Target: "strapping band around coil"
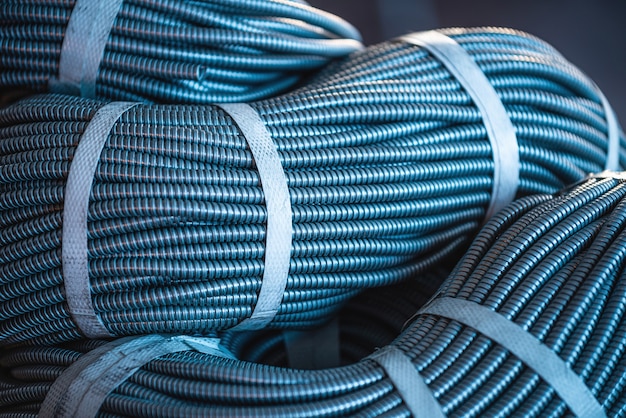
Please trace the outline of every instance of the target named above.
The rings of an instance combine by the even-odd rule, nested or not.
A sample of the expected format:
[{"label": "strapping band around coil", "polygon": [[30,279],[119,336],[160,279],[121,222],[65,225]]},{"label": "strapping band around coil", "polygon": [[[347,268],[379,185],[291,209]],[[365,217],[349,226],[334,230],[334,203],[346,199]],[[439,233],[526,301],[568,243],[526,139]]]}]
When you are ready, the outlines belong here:
[{"label": "strapping band around coil", "polygon": [[437,31],[426,31],[409,34],[400,38],[401,40],[424,48],[435,56],[457,80],[471,97],[481,113],[492,149],[494,164],[493,187],[491,200],[486,212],[485,219],[489,219],[495,213],[514,200],[519,183],[520,164],[519,159],[519,148],[514,127],[497,93],[487,78],[469,54],[453,39]]},{"label": "strapping band around coil", "polygon": [[620,127],[616,116],[605,95],[598,88],[597,92],[601,99],[603,108],[605,113],[605,117],[607,124],[607,135],[608,139],[607,152],[607,157],[605,166],[605,170],[620,170],[619,160],[620,142],[619,144],[620,136]]},{"label": "strapping band around coil", "polygon": [[147,335],[139,337],[134,336],[121,338],[97,348],[82,356],[62,373],[55,381],[40,407],[39,418],[62,418],[79,417],[86,418],[95,417],[107,396],[141,367],[152,360],[167,354],[192,350],[207,354],[233,359],[234,357],[219,345],[219,339],[182,336]]},{"label": "strapping band around coil", "polygon": [[90,194],[97,165],[106,141],[113,126],[122,114],[137,103],[126,102],[112,102],[98,110],[81,136],[71,164],[65,189],[62,236],[62,266],[66,299],[71,316],[82,333],[89,338],[104,338],[112,336],[103,324],[93,308],[89,279],[88,244],[88,211]]},{"label": "strapping band around coil", "polygon": [[547,383],[551,386],[576,416],[588,418],[606,418],[605,412],[583,381],[569,366],[566,362],[534,336],[515,323],[489,308],[467,300],[449,297],[434,298],[420,310],[417,315],[425,314],[434,315],[454,320],[472,328],[509,351],[535,372]]},{"label": "strapping band around coil", "polygon": [[279,309],[287,283],[290,265],[292,241],[292,212],[289,191],[285,174],[277,149],[263,122],[256,111],[247,104],[240,103],[218,104],[234,121],[241,131],[251,150],[259,175],[265,199],[267,214],[267,225],[264,268],[261,287],[256,305],[251,316],[232,328],[237,331],[259,329],[263,328],[272,321]]},{"label": "strapping band around coil", "polygon": [[104,53],[105,47],[115,20],[124,0],[77,0],[73,9],[65,32],[60,56],[58,78],[50,80],[49,88],[52,92],[70,94],[91,98],[96,97],[96,83],[99,69]]},{"label": "strapping band around coil", "polygon": [[388,377],[392,382],[406,406],[414,417],[435,418],[444,418],[445,416],[441,407],[434,397],[432,392],[407,356],[399,349],[391,345],[389,345],[375,352],[368,357],[378,363],[385,371]]},{"label": "strapping band around coil", "polygon": [[579,182],[580,183],[592,179],[614,179],[622,181],[626,181],[626,171],[616,171],[606,170],[604,171],[590,174],[584,179]]}]

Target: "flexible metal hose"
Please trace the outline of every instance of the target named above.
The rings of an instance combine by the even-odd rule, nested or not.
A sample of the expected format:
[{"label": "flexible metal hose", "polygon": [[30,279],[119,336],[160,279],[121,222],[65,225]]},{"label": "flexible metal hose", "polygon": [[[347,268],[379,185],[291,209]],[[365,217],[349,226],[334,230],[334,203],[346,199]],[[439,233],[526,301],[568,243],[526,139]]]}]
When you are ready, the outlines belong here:
[{"label": "flexible metal hose", "polygon": [[[493,155],[481,116],[465,91],[441,64],[424,49],[397,39],[363,49],[322,72],[314,81],[287,94],[251,103],[270,133],[285,171],[293,212],[292,250],[286,289],[271,328],[308,328],[329,320],[344,302],[364,289],[397,283],[436,266],[463,250],[483,223],[493,187]],[[94,308],[107,330],[114,336],[151,333],[197,333],[205,335],[234,326],[250,316],[257,302],[264,267],[266,207],[258,173],[246,142],[230,117],[214,106],[140,104],[126,111],[112,128],[97,166],[88,213],[89,287]],[[66,177],[80,136],[104,101],[57,95],[34,96],[0,110],[0,344],[50,344],[83,338],[68,311],[61,265],[62,218]],[[470,53],[496,89],[516,129],[521,165],[517,196],[551,192],[604,168],[607,157],[607,123],[597,87],[546,43],[524,33],[498,28],[469,28],[444,31]],[[625,167],[624,138],[620,135],[620,164]]]},{"label": "flexible metal hose", "polygon": [[[477,305],[519,326],[521,334],[530,334],[561,359],[580,378],[608,417],[626,416],[626,344],[626,279],[626,180],[609,175],[589,179],[553,195],[539,194],[519,199],[494,216],[481,230],[468,250],[425,308],[438,300],[451,299]],[[270,366],[190,352],[161,357],[148,363],[107,396],[100,410],[102,416],[269,416],[273,417],[352,416],[408,417],[409,409],[387,374],[371,356],[344,367],[309,371]],[[457,320],[419,310],[407,328],[390,344],[408,357],[447,416],[461,417],[506,416],[543,417],[572,416],[572,412],[547,381],[504,346]],[[95,340],[85,343],[75,342],[56,347],[24,347],[5,350],[0,361],[6,373],[1,384],[5,416],[33,416],[53,381],[86,351],[105,342]]]},{"label": "flexible metal hose", "polygon": [[[136,100],[160,102],[200,103],[250,101],[272,96],[292,87],[312,72],[324,66],[330,61],[362,48],[360,33],[349,23],[339,17],[313,7],[301,1],[285,0],[227,0],[178,1],[124,0],[110,33],[97,75],[95,97],[119,100]],[[51,82],[58,74],[63,43],[75,0],[21,1],[6,0],[0,8],[0,88],[26,88],[39,92],[47,92]]]}]

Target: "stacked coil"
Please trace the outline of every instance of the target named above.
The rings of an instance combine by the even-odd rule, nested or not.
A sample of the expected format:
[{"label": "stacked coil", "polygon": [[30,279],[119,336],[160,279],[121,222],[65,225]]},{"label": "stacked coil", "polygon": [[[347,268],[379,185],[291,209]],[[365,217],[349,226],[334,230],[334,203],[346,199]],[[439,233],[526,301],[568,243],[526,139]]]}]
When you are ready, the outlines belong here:
[{"label": "stacked coil", "polygon": [[[100,62],[96,67],[94,94],[88,96],[108,99],[184,103],[202,103],[250,101],[272,96],[289,89],[330,62],[362,48],[360,33],[348,22],[339,17],[296,0],[214,0],[188,1],[112,0],[104,2],[76,1],[20,1],[6,0],[0,8],[0,87],[7,92],[12,89],[39,92],[69,88],[64,74],[75,72],[89,60]],[[106,28],[102,56],[92,47],[88,33],[95,26],[104,25],[105,14],[101,9],[93,12],[93,21],[86,19],[77,24],[73,42],[68,28],[73,12],[98,5],[102,8],[118,6],[110,31]],[[80,45],[87,45],[84,56],[77,52]]]},{"label": "stacked coil", "polygon": [[[328,321],[346,301],[365,289],[399,283],[457,256],[472,240],[493,201],[495,156],[482,115],[459,81],[427,50],[400,38],[366,48],[331,66],[301,88],[249,104],[271,137],[284,171],[292,213],[291,247],[285,286],[269,328],[307,329]],[[252,317],[265,281],[267,199],[248,141],[237,123],[219,106],[135,104],[110,126],[95,172],[87,212],[87,299],[109,336],[160,333],[213,335]],[[60,95],[33,96],[0,110],[0,260],[0,345],[55,344],[85,337],[69,307],[62,249],[64,204],[66,183],[76,148],[94,116],[108,102]],[[497,27],[441,30],[471,56],[494,88],[514,128],[520,163],[516,197],[552,192],[606,166],[613,158],[626,167],[623,134],[612,137],[607,105],[596,85],[545,42],[522,32]]]},{"label": "stacked coil", "polygon": [[[338,416],[374,416],[405,417],[410,415],[476,417],[483,416],[623,416],[626,410],[625,384],[626,282],[626,173],[605,173],[578,183],[553,195],[539,194],[519,199],[499,212],[481,229],[470,247],[429,303],[418,310],[413,319],[390,345],[349,366],[310,371],[284,368],[245,362],[219,355],[195,352],[192,348],[152,359],[115,384],[112,392],[101,396],[84,387],[85,397],[100,402],[96,408],[105,416],[261,416],[284,417]],[[44,400],[54,411],[62,409],[68,395],[53,387],[68,368],[97,347],[106,347],[104,340],[66,343],[57,347],[21,347],[4,350],[0,362],[7,372],[2,379],[3,406],[8,413],[30,415],[42,404],[47,393],[56,389],[59,397]],[[402,385],[395,362],[382,360],[392,352],[404,361],[409,381],[424,384],[411,387],[410,396],[395,387]],[[409,396],[420,397],[425,404],[413,404]],[[553,375],[542,369],[557,370]],[[432,415],[425,411],[434,406]],[[533,343],[525,346],[518,341]]]},{"label": "stacked coil", "polygon": [[624,245],[626,173],[600,170],[626,168],[626,141],[608,102],[595,84],[547,43],[528,34],[504,28],[455,28],[405,36],[363,49],[358,31],[346,21],[296,0],[158,1],[145,0],[8,2],[0,6],[0,82],[3,102],[23,93],[55,93],[26,97],[0,111],[0,417],[345,416],[625,416],[626,408]]}]

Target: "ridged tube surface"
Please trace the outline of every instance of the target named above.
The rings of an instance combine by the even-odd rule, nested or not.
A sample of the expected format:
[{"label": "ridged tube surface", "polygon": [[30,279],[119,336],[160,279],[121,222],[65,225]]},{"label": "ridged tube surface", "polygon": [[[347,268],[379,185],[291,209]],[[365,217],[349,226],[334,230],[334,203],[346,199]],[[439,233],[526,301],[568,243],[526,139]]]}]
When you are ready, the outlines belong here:
[{"label": "ridged tube surface", "polygon": [[[626,331],[626,182],[623,178],[593,178],[554,194],[537,194],[519,199],[495,215],[482,229],[437,292],[436,300],[446,298],[475,304],[514,323],[550,350],[580,380],[607,417],[621,417],[625,415]],[[314,370],[291,369],[189,352],[154,359],[108,394],[99,412],[104,416],[256,416],[281,417],[358,416],[409,417],[410,413],[382,366],[368,357],[342,367]],[[472,328],[445,316],[418,312],[389,346],[407,356],[447,417],[517,416],[534,417],[572,417],[569,407],[551,386],[508,349]],[[0,396],[5,413],[33,417],[54,380],[83,354],[104,341],[92,340],[88,342],[73,342],[53,347],[21,347],[3,350],[0,362],[5,372],[0,381]]]},{"label": "ridged tube surface", "polygon": [[[300,329],[317,326],[331,318],[345,301],[364,289],[399,283],[451,260],[464,250],[483,223],[493,187],[493,155],[481,116],[469,97],[435,58],[419,47],[393,39],[355,53],[327,69],[301,88],[286,94],[250,103],[262,120],[276,146],[286,176],[293,213],[292,249],[286,291],[270,327]],[[108,331],[115,336],[151,333],[189,333],[207,335],[230,328],[249,317],[256,305],[264,268],[266,217],[265,195],[247,142],[229,116],[215,106],[139,104],[124,113],[112,128],[97,165],[88,210],[88,246],[89,280],[94,309]],[[26,99],[0,111],[0,345],[57,343],[82,338],[67,309],[61,254],[65,182],[78,141],[95,113],[107,102],[59,95],[42,95]],[[523,32],[494,28],[444,29],[470,54],[494,86],[516,130],[521,166],[517,197],[554,191],[604,168],[608,146],[606,119],[597,87],[548,44]],[[620,136],[620,163],[625,167],[624,140]]]},{"label": "ridged tube surface", "polygon": [[[284,92],[331,61],[363,48],[359,31],[341,18],[300,1],[286,0],[223,0],[181,1],[123,0],[107,39],[103,55],[90,58],[100,63],[95,79],[95,97],[119,100],[133,100],[163,103],[198,103],[231,102],[258,100]],[[54,81],[59,75],[62,52],[69,22],[76,0],[62,1],[29,2],[8,0],[0,5],[0,87],[4,90],[15,89],[42,92],[54,87]],[[80,32],[78,42],[87,42],[88,34]],[[87,22],[80,27],[94,27]]]}]

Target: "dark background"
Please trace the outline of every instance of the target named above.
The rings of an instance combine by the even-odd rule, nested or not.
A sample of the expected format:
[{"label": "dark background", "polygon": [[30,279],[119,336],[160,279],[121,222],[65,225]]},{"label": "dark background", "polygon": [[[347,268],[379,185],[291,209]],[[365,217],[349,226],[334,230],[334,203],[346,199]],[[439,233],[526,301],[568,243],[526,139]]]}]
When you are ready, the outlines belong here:
[{"label": "dark background", "polygon": [[601,89],[613,107],[622,126],[626,126],[626,0],[478,0],[474,1],[460,0],[308,0],[309,4],[344,18],[359,29],[367,45],[387,40],[393,37],[411,32],[453,26],[502,26],[524,31],[541,38],[552,45],[571,62],[588,75]]}]

